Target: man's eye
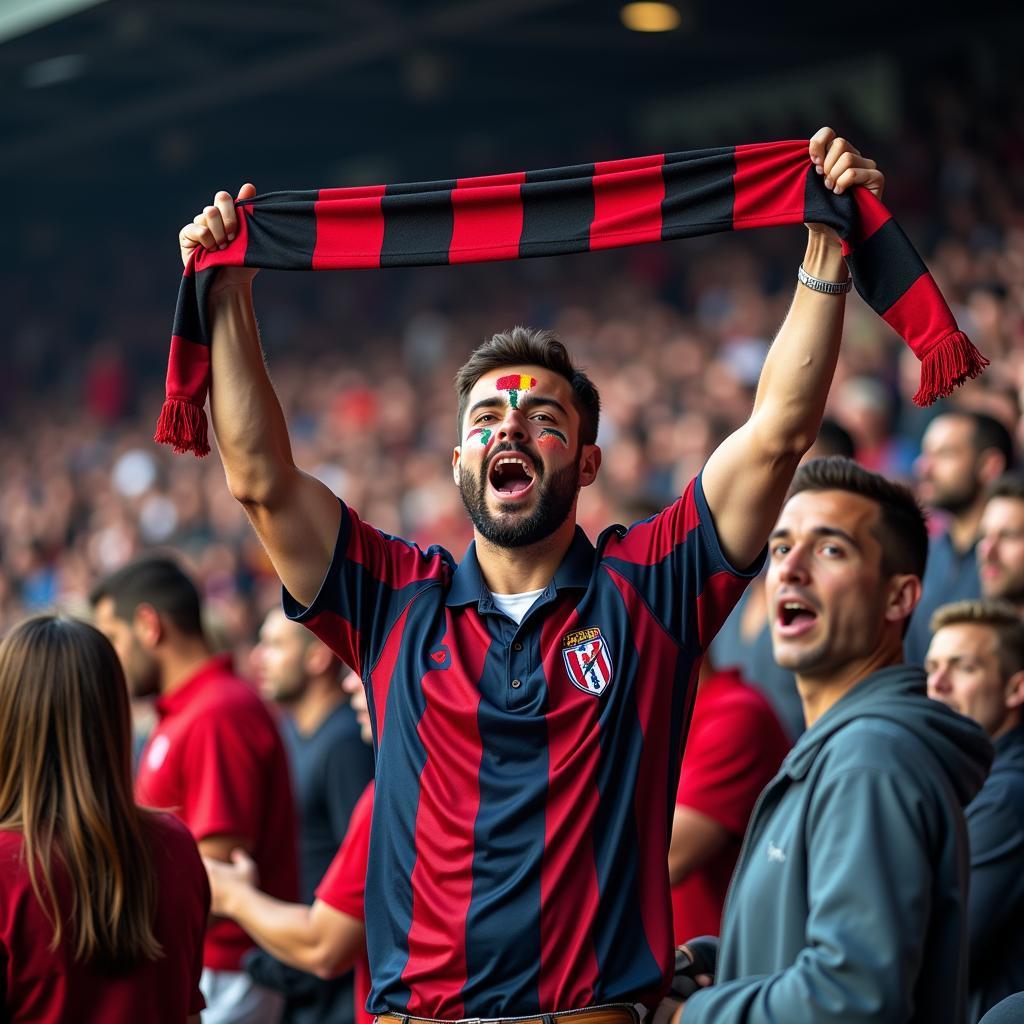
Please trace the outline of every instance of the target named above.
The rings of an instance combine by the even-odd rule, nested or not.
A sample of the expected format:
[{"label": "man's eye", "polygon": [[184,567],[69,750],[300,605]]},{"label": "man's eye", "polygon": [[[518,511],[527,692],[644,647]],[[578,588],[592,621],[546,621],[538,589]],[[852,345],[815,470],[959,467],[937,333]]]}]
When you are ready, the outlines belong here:
[{"label": "man's eye", "polygon": [[779,544],[771,548],[771,555],[775,557],[786,554],[789,549],[789,545]]},{"label": "man's eye", "polygon": [[827,544],[822,547],[822,552],[829,556],[840,556],[844,553],[842,548],[838,545],[834,544]]}]

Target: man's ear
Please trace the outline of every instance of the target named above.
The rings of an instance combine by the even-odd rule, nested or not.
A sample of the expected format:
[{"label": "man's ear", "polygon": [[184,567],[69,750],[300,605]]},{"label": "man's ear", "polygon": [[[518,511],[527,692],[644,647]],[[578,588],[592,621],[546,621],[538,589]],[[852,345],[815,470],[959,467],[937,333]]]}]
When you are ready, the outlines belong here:
[{"label": "man's ear", "polygon": [[998,448],[988,448],[979,453],[977,461],[977,477],[983,485],[988,485],[1005,472],[1007,468],[1005,455]]},{"label": "man's ear", "polygon": [[303,657],[303,667],[308,676],[319,676],[328,673],[336,659],[332,651],[319,640],[314,639],[308,644]]},{"label": "man's ear", "polygon": [[597,476],[602,460],[602,453],[600,447],[595,444],[583,446],[580,462],[580,486],[585,487],[593,483]]},{"label": "man's ear", "polygon": [[1007,709],[1015,709],[1024,706],[1024,669],[1015,673],[1007,680],[1005,692],[1005,701]]},{"label": "man's ear", "polygon": [[452,469],[454,482],[458,487],[460,484],[460,469],[461,447],[458,445],[453,448],[452,465]]},{"label": "man's ear", "polygon": [[132,624],[133,633],[140,644],[149,651],[155,649],[167,634],[158,611],[151,604],[142,603],[137,606],[134,614]]},{"label": "man's ear", "polygon": [[897,574],[890,578],[888,595],[885,612],[886,620],[890,622],[901,622],[909,618],[920,600],[921,594],[921,578],[912,574]]}]

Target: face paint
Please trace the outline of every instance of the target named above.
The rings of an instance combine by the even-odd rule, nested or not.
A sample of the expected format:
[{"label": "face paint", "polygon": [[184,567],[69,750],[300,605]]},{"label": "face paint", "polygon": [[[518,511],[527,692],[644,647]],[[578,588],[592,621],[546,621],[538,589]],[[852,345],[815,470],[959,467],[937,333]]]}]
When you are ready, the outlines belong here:
[{"label": "face paint", "polygon": [[510,404],[513,409],[518,409],[519,392],[531,390],[537,383],[536,379],[529,375],[511,374],[500,378],[495,382],[496,389],[508,391]]},{"label": "face paint", "polygon": [[538,444],[548,446],[554,443],[559,443],[568,449],[569,445],[567,436],[559,430],[552,428],[546,428],[541,431],[538,440]]},{"label": "face paint", "polygon": [[482,428],[478,427],[470,430],[467,435],[467,440],[475,436],[479,436],[481,445],[486,446],[490,442],[492,434],[492,428]]}]

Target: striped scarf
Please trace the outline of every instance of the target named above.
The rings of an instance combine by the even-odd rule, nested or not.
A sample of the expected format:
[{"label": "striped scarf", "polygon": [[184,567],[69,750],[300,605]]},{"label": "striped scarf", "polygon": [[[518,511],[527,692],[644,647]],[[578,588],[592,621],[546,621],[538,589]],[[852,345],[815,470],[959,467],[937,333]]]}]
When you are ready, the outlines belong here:
[{"label": "striped scarf", "polygon": [[270,193],[237,203],[239,223],[235,240],[223,250],[196,249],[183,273],[174,322],[164,403],[154,439],[200,456],[209,453],[204,407],[209,387],[210,331],[205,303],[218,266],[242,266],[294,270],[315,270],[449,264],[564,254],[741,229],[819,221],[839,233],[855,287],[868,304],[901,336],[922,363],[921,382],[913,401],[926,406],[989,364],[962,332],[923,262],[887,209],[866,188],[856,187],[838,196],[826,188],[808,157],[808,142],[801,140],[681,152],[536,171],[420,183]]}]

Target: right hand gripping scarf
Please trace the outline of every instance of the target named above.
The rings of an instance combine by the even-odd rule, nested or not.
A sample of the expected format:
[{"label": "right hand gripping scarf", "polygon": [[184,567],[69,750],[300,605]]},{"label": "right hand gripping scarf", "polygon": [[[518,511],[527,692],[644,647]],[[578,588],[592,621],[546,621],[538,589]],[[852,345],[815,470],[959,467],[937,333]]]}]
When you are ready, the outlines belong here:
[{"label": "right hand gripping scarf", "polygon": [[801,140],[681,152],[536,171],[422,183],[270,193],[237,203],[240,229],[225,250],[195,250],[183,274],[174,321],[164,403],[154,439],[199,456],[209,453],[204,407],[208,393],[210,326],[205,303],[219,266],[241,266],[294,270],[321,270],[464,263],[572,253],[742,229],[818,221],[838,231],[856,289],[868,304],[902,337],[922,363],[921,382],[913,401],[926,406],[989,365],[962,332],[923,262],[886,208],[866,189],[858,186],[838,196],[828,190],[808,157],[808,141]]}]

